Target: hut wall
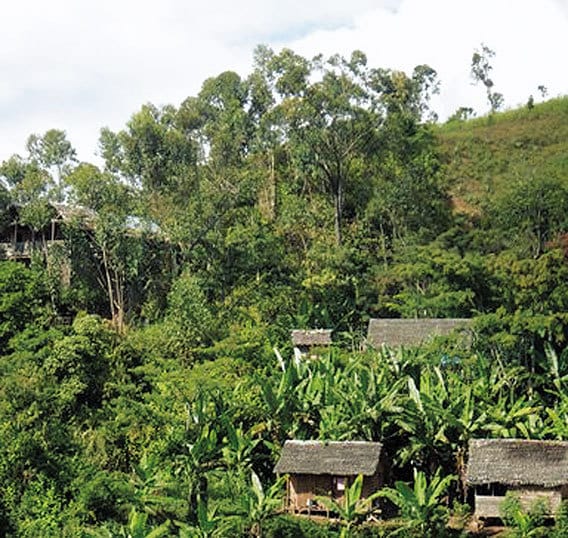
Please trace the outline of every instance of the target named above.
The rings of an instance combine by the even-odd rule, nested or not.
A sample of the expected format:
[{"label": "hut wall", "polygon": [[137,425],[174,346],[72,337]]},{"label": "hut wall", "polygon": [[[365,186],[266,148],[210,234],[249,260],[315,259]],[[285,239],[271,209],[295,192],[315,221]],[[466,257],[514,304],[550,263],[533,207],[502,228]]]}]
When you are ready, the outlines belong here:
[{"label": "hut wall", "polygon": [[[552,516],[557,510],[562,500],[562,495],[561,488],[553,488],[531,487],[523,486],[525,487],[509,487],[508,490],[518,495],[522,505],[525,510],[529,509],[537,499],[545,499],[548,504],[549,512]],[[501,518],[501,513],[500,506],[504,499],[504,496],[495,496],[481,495],[475,494],[475,516],[483,518]]]},{"label": "hut wall", "polygon": [[[343,492],[335,490],[334,483],[334,476],[330,475],[307,475],[299,474],[290,476],[288,488],[288,509],[295,512],[320,511],[326,511],[326,509],[318,504],[314,499],[319,496],[331,497],[340,502],[343,498]],[[369,496],[374,493],[380,488],[382,483],[380,470],[374,476],[365,476],[363,481],[362,496],[364,498]],[[349,486],[353,483],[354,477],[337,477],[344,478],[345,487]]]},{"label": "hut wall", "polygon": [[376,474],[372,476],[365,476],[363,480],[362,497],[364,498],[368,497],[374,493],[379,490],[382,485],[382,472],[380,467]]},{"label": "hut wall", "polygon": [[561,492],[561,488],[551,488],[527,487],[516,489],[511,488],[511,490],[518,494],[524,508],[528,510],[535,501],[540,498],[547,501],[549,514],[554,515],[556,512],[562,500]]},{"label": "hut wall", "polygon": [[475,516],[482,518],[498,518],[501,516],[500,509],[500,504],[505,498],[501,496],[493,496],[479,495],[475,494]]},{"label": "hut wall", "polygon": [[309,505],[308,501],[313,501],[316,496],[330,496],[332,488],[332,477],[329,475],[307,475],[300,474],[290,476],[289,483],[289,510],[301,512],[308,511]]}]

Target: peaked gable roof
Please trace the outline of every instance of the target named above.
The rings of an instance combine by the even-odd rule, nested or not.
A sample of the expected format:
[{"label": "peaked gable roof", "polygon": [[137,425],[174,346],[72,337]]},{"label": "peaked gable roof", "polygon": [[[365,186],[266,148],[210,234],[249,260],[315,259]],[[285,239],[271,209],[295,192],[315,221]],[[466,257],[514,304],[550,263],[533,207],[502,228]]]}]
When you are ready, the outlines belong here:
[{"label": "peaked gable roof", "polygon": [[568,484],[568,441],[550,441],[507,439],[478,439],[469,441],[469,455],[467,467],[467,482],[472,485],[499,483],[507,485],[530,485],[552,487]]},{"label": "peaked gable roof", "polygon": [[382,444],[375,442],[351,441],[346,442],[330,441],[307,441],[287,440],[284,445],[280,459],[273,470],[277,473],[306,474],[317,475],[328,474],[340,476],[354,476],[360,474],[371,476],[375,474],[378,468]]}]

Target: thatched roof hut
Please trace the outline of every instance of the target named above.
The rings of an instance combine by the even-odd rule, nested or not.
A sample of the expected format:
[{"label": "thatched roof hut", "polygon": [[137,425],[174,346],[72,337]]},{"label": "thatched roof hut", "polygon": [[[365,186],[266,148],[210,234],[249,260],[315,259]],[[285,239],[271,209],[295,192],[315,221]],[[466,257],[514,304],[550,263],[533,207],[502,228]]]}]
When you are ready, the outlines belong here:
[{"label": "thatched roof hut", "polygon": [[273,470],[277,473],[289,475],[287,483],[286,508],[292,512],[323,512],[327,510],[318,503],[317,496],[325,496],[342,500],[345,490],[359,474],[363,475],[362,498],[367,497],[379,489],[383,481],[382,443],[355,441],[340,442],[336,441],[304,441],[290,440],[285,442],[280,459]]},{"label": "thatched roof hut", "polygon": [[307,441],[287,440],[283,448],[280,459],[275,467],[274,471],[279,474],[306,474],[315,475],[328,474],[340,476],[356,476],[360,474],[371,476],[377,472],[383,444],[374,442],[350,441],[345,442],[333,441]]},{"label": "thatched roof hut", "polygon": [[332,344],[331,335],[332,331],[328,329],[317,329],[313,330],[293,330],[291,333],[292,342],[294,346],[301,347],[318,347],[316,346],[324,347]]},{"label": "thatched roof hut", "polygon": [[507,492],[514,492],[518,497],[523,507],[528,510],[537,499],[545,501],[549,515],[554,515],[563,500],[568,499],[568,441],[551,441],[508,439],[470,440],[467,470],[467,483],[474,488],[475,516],[479,518],[501,518],[501,505]]},{"label": "thatched roof hut", "polygon": [[419,345],[427,341],[434,336],[444,336],[456,331],[461,332],[465,332],[468,338],[472,338],[469,329],[471,323],[471,319],[463,318],[432,318],[410,319],[383,319],[375,318],[369,320],[367,339],[367,344],[371,346],[378,347],[382,345],[392,346],[415,345]]},{"label": "thatched roof hut", "polygon": [[469,484],[474,485],[497,483],[514,486],[536,485],[534,486],[553,487],[568,484],[568,441],[552,441],[505,439],[478,439],[469,441],[469,456],[467,468],[467,480]]}]

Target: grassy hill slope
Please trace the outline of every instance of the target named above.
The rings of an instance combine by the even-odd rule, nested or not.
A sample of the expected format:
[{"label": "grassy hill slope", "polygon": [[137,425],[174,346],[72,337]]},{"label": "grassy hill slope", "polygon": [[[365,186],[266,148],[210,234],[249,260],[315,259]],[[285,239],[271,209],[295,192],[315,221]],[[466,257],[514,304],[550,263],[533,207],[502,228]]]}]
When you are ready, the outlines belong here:
[{"label": "grassy hill slope", "polygon": [[466,121],[455,121],[439,126],[436,133],[440,143],[447,176],[457,209],[473,213],[487,196],[499,195],[511,182],[544,175],[568,181],[568,96],[537,104],[531,109],[526,107]]}]

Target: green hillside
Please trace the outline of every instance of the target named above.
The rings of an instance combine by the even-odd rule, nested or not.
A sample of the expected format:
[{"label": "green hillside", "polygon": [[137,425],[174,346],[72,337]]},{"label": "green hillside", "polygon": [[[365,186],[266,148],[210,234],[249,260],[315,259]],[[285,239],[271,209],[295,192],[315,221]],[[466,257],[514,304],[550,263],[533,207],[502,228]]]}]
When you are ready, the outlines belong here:
[{"label": "green hillside", "polygon": [[537,104],[531,109],[525,107],[467,121],[451,121],[436,129],[448,180],[459,207],[478,206],[488,196],[499,194],[510,184],[521,179],[550,177],[568,182],[568,96]]},{"label": "green hillside", "polygon": [[[466,528],[471,504],[466,477],[470,442],[477,439],[568,441],[568,98],[470,121],[434,126],[424,120],[433,73],[422,66],[410,77],[386,70],[371,70],[364,55],[308,60],[287,50],[279,53],[260,47],[249,79],[228,71],[205,81],[200,92],[177,105],[143,105],[118,132],[101,129],[101,166],[78,161],[65,133],[56,129],[29,137],[26,154],[0,162],[0,537],[348,538],[449,538],[485,536]],[[293,489],[273,472],[288,440],[381,443],[386,458],[383,490],[368,497],[360,479],[336,469],[328,485],[314,487],[314,497],[288,508],[320,512],[320,522],[281,513]],[[390,347],[372,349],[363,337],[372,318],[471,318],[471,339],[451,335],[407,348],[385,338]],[[511,500],[506,522],[518,536],[567,536],[568,502],[563,505],[555,525],[544,528],[538,505],[529,516]],[[333,345],[312,350],[303,359],[290,336],[293,329],[329,329]],[[377,493],[391,502],[374,508]]]}]

